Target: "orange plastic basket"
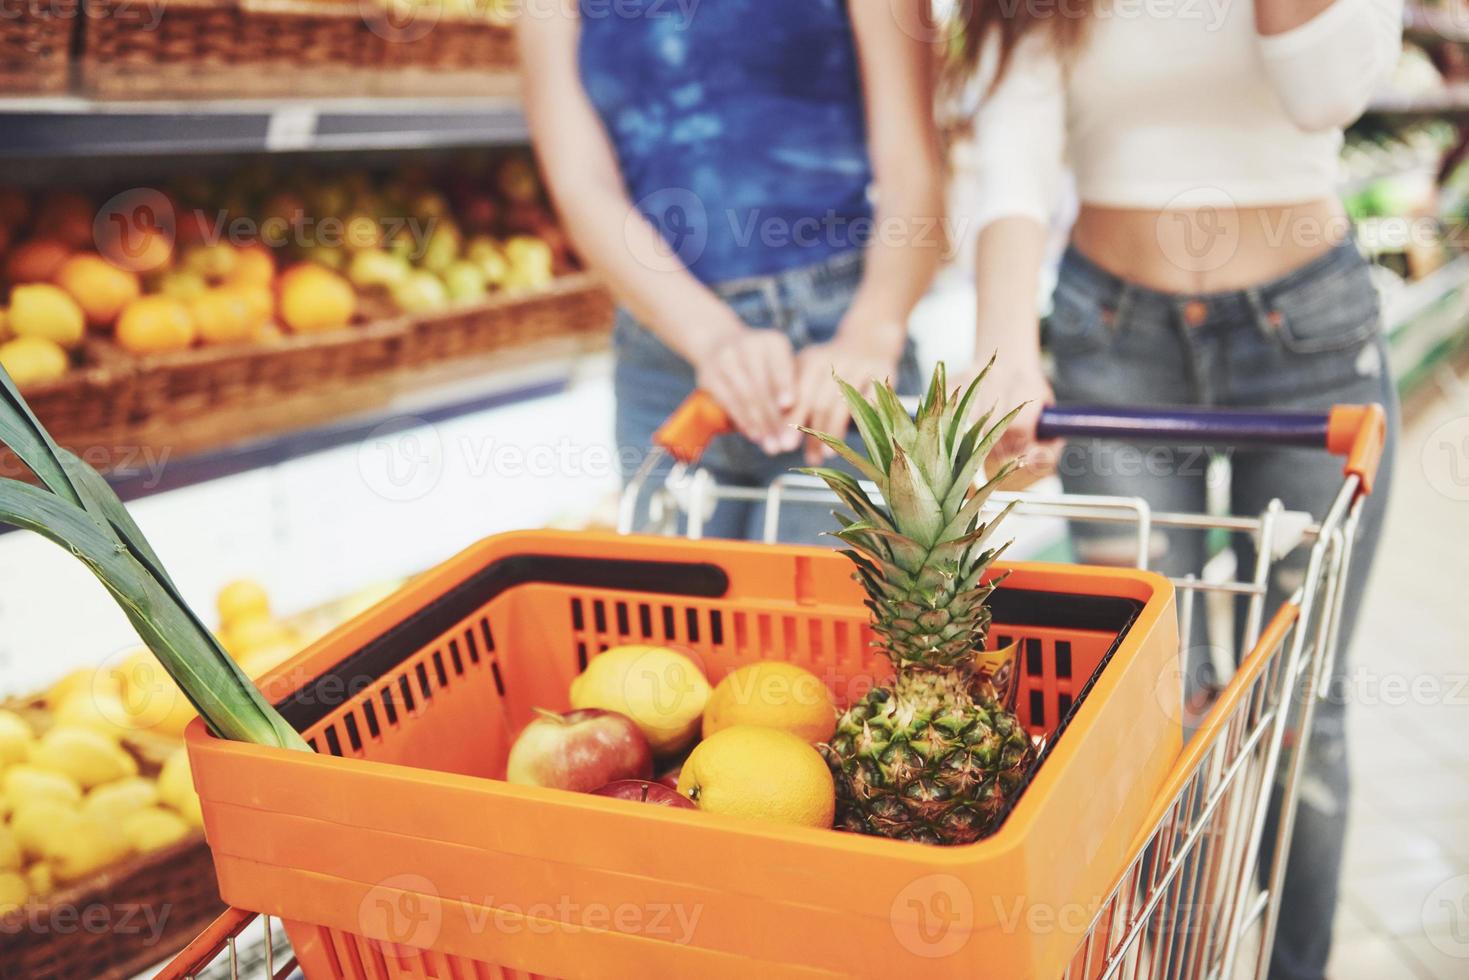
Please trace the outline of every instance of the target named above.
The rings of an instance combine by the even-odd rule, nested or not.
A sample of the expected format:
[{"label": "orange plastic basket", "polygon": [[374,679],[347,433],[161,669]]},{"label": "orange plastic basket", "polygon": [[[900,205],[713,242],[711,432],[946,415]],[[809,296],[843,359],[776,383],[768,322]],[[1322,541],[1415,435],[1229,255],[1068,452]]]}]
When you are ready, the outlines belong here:
[{"label": "orange plastic basket", "polygon": [[1126,861],[1181,748],[1176,624],[1170,583],[1150,572],[1020,563],[994,596],[994,642],[1022,641],[1019,713],[1030,731],[1050,736],[1031,779],[997,832],[975,844],[947,848],[761,823],[502,782],[508,746],[535,706],[565,710],[569,681],[605,648],[628,641],[676,645],[699,657],[713,681],[752,659],[784,659],[816,671],[843,704],[891,672],[871,643],[866,611],[846,558],[820,549],[530,531],[487,539],[417,580],[380,606],[332,633],[266,680],[266,691],[318,750],[309,755],[214,739],[196,722],[187,739],[223,897],[230,905],[281,916],[308,978],[800,977],[1052,978],[1059,975]]}]

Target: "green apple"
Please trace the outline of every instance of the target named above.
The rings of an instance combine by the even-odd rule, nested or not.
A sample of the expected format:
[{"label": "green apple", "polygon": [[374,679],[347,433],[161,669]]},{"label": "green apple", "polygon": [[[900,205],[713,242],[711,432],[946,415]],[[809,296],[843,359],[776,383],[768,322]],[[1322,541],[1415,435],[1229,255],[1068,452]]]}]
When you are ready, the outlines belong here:
[{"label": "green apple", "polygon": [[479,267],[489,285],[497,287],[503,283],[509,272],[509,263],[497,242],[492,237],[481,235],[470,240],[465,252],[465,257]]},{"label": "green apple", "polygon": [[447,308],[450,304],[449,293],[443,281],[433,273],[422,270],[414,270],[404,279],[391,288],[391,296],[396,306],[405,313],[416,314],[436,312]]},{"label": "green apple", "polygon": [[450,264],[444,271],[442,275],[450,299],[456,303],[470,302],[483,298],[488,292],[486,277],[479,265],[466,259],[461,259]]},{"label": "green apple", "polygon": [[362,249],[354,254],[348,266],[347,275],[352,284],[360,289],[364,289],[377,286],[391,287],[407,279],[413,270],[405,259],[376,248]]},{"label": "green apple", "polygon": [[424,247],[418,263],[421,268],[436,273],[441,273],[460,256],[461,237],[459,231],[451,222],[441,219],[435,225]]}]

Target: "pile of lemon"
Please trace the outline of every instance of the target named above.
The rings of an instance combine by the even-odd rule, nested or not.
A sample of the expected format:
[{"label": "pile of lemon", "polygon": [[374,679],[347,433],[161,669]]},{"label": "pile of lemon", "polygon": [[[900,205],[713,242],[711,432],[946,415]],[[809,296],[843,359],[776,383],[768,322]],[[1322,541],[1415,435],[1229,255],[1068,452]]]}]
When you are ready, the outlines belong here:
[{"label": "pile of lemon", "polygon": [[593,659],[571,685],[570,698],[573,708],[598,708],[619,712],[636,721],[663,765],[678,767],[677,790],[704,811],[801,826],[832,828],[835,807],[833,778],[816,745],[832,737],[838,712],[828,686],[816,675],[796,665],[779,661],[758,661],[729,672],[712,689],[705,673],[690,655],[664,647],[629,645],[607,650]]},{"label": "pile of lemon", "polygon": [[121,728],[101,714],[88,721],[78,707],[96,685],[90,677],[82,688],[80,675],[69,675],[58,692],[72,708],[70,716],[39,734],[21,715],[0,709],[0,915],[23,905],[33,896],[42,898],[58,886],[78,881],[128,857],[161,849],[189,836],[202,826],[201,806],[193,788],[186,751],[181,745],[170,755],[154,779],[141,774],[137,759],[117,740]]}]

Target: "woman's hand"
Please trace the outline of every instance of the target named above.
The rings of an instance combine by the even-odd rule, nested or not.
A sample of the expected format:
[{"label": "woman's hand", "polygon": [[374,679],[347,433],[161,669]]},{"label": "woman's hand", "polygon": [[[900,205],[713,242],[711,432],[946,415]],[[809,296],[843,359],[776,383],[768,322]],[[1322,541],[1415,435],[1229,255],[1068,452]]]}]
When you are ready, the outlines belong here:
[{"label": "woman's hand", "polygon": [[[1009,351],[999,354],[976,399],[975,414],[995,408],[990,422],[998,420],[1017,406],[1023,406],[1002,435],[994,450],[1003,459],[1026,455],[1029,465],[1049,463],[1060,450],[1060,440],[1039,441],[1036,431],[1042,409],[1054,403],[1054,394],[1042,366],[1038,352]],[[986,361],[976,361],[952,379],[960,386],[967,386],[985,365]]]},{"label": "woman's hand", "polygon": [[[801,425],[845,439],[850,422],[849,408],[834,377],[842,379],[866,395],[872,394],[873,382],[891,380],[902,354],[906,331],[903,323],[865,325],[845,323],[831,341],[809,346],[797,355],[796,399],[788,415],[789,424]],[[834,453],[816,438],[806,437],[805,456],[808,465],[818,465]]]},{"label": "woman's hand", "polygon": [[741,324],[722,331],[692,358],[698,387],[708,392],[729,415],[738,431],[770,455],[791,451],[799,445],[801,434],[787,425],[785,416],[795,401],[796,364],[794,351],[789,339],[779,331],[749,328]]}]

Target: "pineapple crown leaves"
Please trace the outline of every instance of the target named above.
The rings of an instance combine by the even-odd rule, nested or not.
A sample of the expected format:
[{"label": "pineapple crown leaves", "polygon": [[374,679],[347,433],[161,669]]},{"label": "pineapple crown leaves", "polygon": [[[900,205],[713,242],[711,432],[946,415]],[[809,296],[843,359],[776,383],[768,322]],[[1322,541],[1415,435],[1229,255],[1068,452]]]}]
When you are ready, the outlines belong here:
[{"label": "pineapple crown leaves", "polygon": [[140,529],[101,475],[69,451],[59,447],[31,411],[5,371],[0,368],[0,443],[9,446],[42,485],[0,478],[0,521],[37,533],[71,552],[102,582],[140,636],[216,734],[233,739],[304,750],[307,744],[260,694],[183,599]]},{"label": "pineapple crown leaves", "polygon": [[987,548],[987,542],[1014,504],[986,523],[979,516],[995,489],[1019,464],[1008,462],[983,484],[975,486],[989,452],[1018,412],[1019,407],[992,422],[993,410],[969,421],[981,384],[994,365],[993,359],[964,390],[949,390],[944,365],[939,364],[915,414],[910,417],[889,384],[876,384],[871,402],[843,380],[837,379],[867,452],[863,455],[838,436],[802,429],[825,444],[879,489],[880,501],[872,498],[856,476],[829,467],[801,471],[822,478],[851,514],[836,513],[841,528],[832,533],[849,547],[843,552],[855,565],[857,578],[867,592],[879,634],[889,641],[889,649],[912,649],[915,640],[932,662],[947,662],[960,656],[945,652],[985,633],[990,619],[984,602],[997,583],[982,581],[986,569],[1004,549]]}]

